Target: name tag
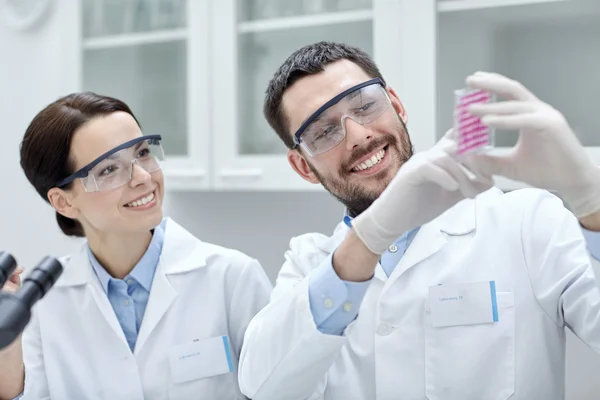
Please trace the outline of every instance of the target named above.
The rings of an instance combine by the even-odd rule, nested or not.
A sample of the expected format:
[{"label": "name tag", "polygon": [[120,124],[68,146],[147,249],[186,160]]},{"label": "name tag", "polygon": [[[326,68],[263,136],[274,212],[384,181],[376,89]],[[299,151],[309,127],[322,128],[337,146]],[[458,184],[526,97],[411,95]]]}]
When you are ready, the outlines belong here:
[{"label": "name tag", "polygon": [[195,341],[187,344],[176,346],[170,351],[169,358],[172,376],[175,383],[180,383],[212,376],[220,375],[226,373],[233,372],[233,365],[229,343],[227,335]]},{"label": "name tag", "polygon": [[442,285],[434,286],[429,288],[429,302],[431,313],[431,319],[433,327],[442,327],[462,325],[481,324],[498,322],[498,314],[495,281],[471,283],[452,285]]}]

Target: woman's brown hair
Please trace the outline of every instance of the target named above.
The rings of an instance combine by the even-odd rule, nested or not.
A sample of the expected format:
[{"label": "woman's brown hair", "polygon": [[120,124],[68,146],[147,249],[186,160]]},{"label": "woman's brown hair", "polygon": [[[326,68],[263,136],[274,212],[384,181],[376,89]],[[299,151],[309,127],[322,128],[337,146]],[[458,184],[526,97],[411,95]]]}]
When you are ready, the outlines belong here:
[{"label": "woman's brown hair", "polygon": [[[70,155],[71,142],[75,132],[92,119],[120,111],[128,113],[139,123],[130,109],[124,102],[114,98],[90,92],[70,94],[55,101],[47,106],[34,117],[27,129],[20,147],[20,164],[28,180],[44,200],[48,202],[48,191],[63,179],[71,175],[74,171],[74,164]],[[85,233],[82,226],[77,220],[65,217],[57,212],[56,217],[60,229],[68,236],[84,237]],[[76,181],[63,188],[69,189]]]}]

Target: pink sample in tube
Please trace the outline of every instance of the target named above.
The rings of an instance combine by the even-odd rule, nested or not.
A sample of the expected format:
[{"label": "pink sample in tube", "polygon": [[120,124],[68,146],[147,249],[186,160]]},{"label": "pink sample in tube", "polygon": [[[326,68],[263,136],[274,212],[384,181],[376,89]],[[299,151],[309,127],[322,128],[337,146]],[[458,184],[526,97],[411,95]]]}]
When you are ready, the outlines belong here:
[{"label": "pink sample in tube", "polygon": [[494,137],[492,129],[482,124],[479,117],[468,113],[467,109],[471,104],[480,103],[487,103],[493,101],[493,97],[490,93],[474,89],[463,89],[455,91],[454,130],[455,138],[457,142],[457,154],[460,155],[476,151],[484,148],[493,146]]}]

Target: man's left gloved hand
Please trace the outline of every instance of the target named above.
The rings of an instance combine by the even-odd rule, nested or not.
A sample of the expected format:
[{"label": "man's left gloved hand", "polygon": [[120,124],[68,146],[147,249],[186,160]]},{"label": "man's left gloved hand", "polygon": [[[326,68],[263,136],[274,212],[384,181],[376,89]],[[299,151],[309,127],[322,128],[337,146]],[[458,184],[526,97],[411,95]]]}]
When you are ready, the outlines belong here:
[{"label": "man's left gloved hand", "polygon": [[526,183],[532,186],[544,189],[557,191],[577,217],[581,218],[600,211],[600,168],[595,165],[561,113],[548,104],[540,100],[519,82],[496,73],[478,72],[466,78],[466,86],[494,93],[507,101],[493,103],[472,105],[469,110],[473,114],[482,117],[482,123],[492,128],[519,131],[519,138],[514,148],[502,155],[488,154],[473,154],[466,156],[464,163],[473,171],[483,175],[498,175]]}]

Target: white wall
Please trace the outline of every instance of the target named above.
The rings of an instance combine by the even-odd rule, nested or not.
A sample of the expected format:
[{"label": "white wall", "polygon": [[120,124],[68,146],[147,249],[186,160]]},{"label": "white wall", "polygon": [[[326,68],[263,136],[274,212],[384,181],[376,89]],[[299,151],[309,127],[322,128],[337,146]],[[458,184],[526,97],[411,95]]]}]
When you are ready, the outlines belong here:
[{"label": "white wall", "polygon": [[[40,30],[25,34],[14,33],[0,23],[0,120],[2,124],[0,152],[0,181],[4,185],[0,201],[0,249],[11,250],[25,267],[32,267],[44,254],[61,255],[67,253],[74,243],[63,236],[57,228],[52,210],[32,189],[22,174],[18,161],[18,146],[28,122],[43,106],[72,89],[73,79],[61,81],[61,77],[77,77],[69,52],[75,40],[62,30],[66,19],[73,14],[74,0],[58,0],[52,18]],[[310,231],[330,232],[341,217],[343,208],[325,193],[228,193],[169,194],[167,201],[166,212],[203,240],[239,249],[259,259],[273,281],[276,275],[291,236]],[[600,369],[600,358],[570,334],[567,368],[568,400],[590,400],[599,398],[600,388],[597,373]]]},{"label": "white wall", "polygon": [[258,259],[265,269],[273,282],[283,262],[283,256],[288,247],[290,238],[296,235],[314,231],[330,234],[337,223],[341,221],[343,214],[343,207],[327,193],[302,193],[276,192],[262,193],[233,192],[229,193],[218,193],[172,194],[168,196],[166,208],[170,216],[185,226],[202,240],[238,249]]},{"label": "white wall", "polygon": [[[28,183],[19,165],[19,144],[28,123],[41,108],[61,95],[68,85],[62,78],[69,75],[70,68],[64,56],[71,39],[67,37],[61,27],[65,18],[69,15],[66,8],[62,8],[60,12],[53,12],[48,22],[39,30],[28,33],[16,33],[0,22],[0,119],[2,126],[0,133],[0,182],[2,182],[2,194],[0,198],[0,249],[12,252],[24,267],[31,267],[46,254],[59,255],[64,253],[73,245],[73,241],[63,237],[54,221],[54,214]],[[60,8],[69,3],[63,0]]]},{"label": "white wall", "polygon": [[[0,250],[11,251],[26,268],[31,267],[46,254],[58,256],[69,252],[79,241],[66,238],[57,227],[52,209],[37,194],[26,179],[19,165],[19,145],[28,124],[37,112],[60,96],[76,89],[78,72],[73,64],[72,47],[77,45],[77,39],[72,37],[69,18],[77,14],[76,1],[58,0],[49,18],[39,29],[23,32],[12,31],[0,22],[0,120],[2,124],[0,152],[0,181],[4,184],[3,194],[0,198],[0,220],[4,229],[0,229]],[[164,214],[170,215],[204,240],[241,250],[258,258],[264,265],[269,276],[274,279],[283,259],[283,254],[292,236],[309,231],[331,232],[335,224],[341,220],[343,208],[326,193],[246,193],[228,192],[224,193],[175,193],[168,196]],[[256,235],[257,229],[261,229],[261,235]]]}]

